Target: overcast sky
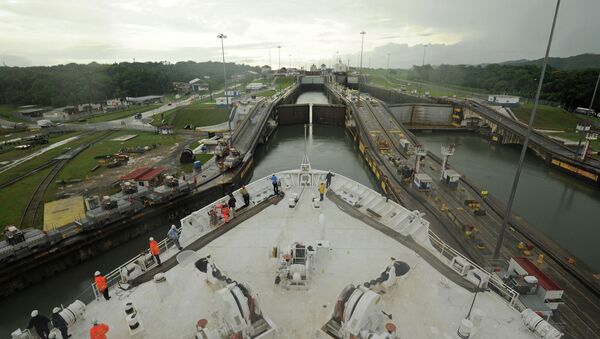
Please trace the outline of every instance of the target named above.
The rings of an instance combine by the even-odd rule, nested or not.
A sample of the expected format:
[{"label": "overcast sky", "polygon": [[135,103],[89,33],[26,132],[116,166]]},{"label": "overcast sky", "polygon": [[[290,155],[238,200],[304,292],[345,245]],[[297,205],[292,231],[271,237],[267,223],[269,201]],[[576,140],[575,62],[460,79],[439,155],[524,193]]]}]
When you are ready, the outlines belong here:
[{"label": "overcast sky", "polygon": [[[295,67],[334,60],[337,52],[343,60],[356,66],[360,49],[360,30],[366,31],[363,66],[386,67],[389,52],[391,67],[407,67],[421,63],[423,44],[431,44],[427,51],[427,63],[464,63],[477,64],[525,58],[536,59],[543,56],[556,0],[371,0],[367,1],[345,0],[250,1],[241,0],[0,0],[0,60],[8,65],[48,65],[71,62],[86,63],[93,61],[108,63],[123,61],[143,61],[220,60],[220,42],[215,36],[222,31],[225,35],[226,60],[256,65],[269,64],[269,49],[273,67],[279,66],[277,45],[281,46],[281,66],[288,66],[290,59]],[[562,0],[552,52],[552,56],[567,56],[585,53],[600,53],[600,0]]]}]

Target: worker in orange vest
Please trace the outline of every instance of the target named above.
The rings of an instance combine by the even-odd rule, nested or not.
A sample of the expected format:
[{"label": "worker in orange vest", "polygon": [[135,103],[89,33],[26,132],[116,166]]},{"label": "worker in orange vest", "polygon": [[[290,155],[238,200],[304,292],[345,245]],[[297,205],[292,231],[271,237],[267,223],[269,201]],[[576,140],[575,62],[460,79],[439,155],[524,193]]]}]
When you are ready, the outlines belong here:
[{"label": "worker in orange vest", "polygon": [[106,278],[101,275],[100,271],[96,271],[95,274],[95,283],[97,288],[99,292],[103,294],[105,300],[110,300],[109,291],[107,284]]},{"label": "worker in orange vest", "polygon": [[99,323],[97,320],[93,320],[93,325],[90,329],[90,338],[93,339],[107,339],[106,334],[109,330],[109,326],[103,323]]},{"label": "worker in orange vest", "polygon": [[223,216],[225,223],[228,223],[229,219],[229,209],[227,205],[225,204],[223,204],[223,206],[221,210],[221,213]]},{"label": "worker in orange vest", "polygon": [[153,237],[150,237],[149,240],[150,253],[154,258],[158,265],[159,266],[161,266],[160,253],[160,249],[159,245],[157,241],[155,241]]}]

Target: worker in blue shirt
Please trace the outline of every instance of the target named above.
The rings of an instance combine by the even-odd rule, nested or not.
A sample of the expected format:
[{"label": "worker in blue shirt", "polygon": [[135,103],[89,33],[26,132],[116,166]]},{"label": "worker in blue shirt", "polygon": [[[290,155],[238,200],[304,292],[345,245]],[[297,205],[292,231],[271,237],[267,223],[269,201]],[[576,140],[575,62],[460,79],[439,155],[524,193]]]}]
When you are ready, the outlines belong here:
[{"label": "worker in blue shirt", "polygon": [[273,186],[274,190],[274,194],[278,195],[279,193],[279,188],[278,186],[279,180],[275,174],[273,172],[271,179]]},{"label": "worker in blue shirt", "polygon": [[181,250],[183,249],[181,245],[180,244],[179,239],[181,231],[177,229],[176,225],[172,225],[170,229],[167,234],[167,237],[171,240],[172,240],[179,250]]}]

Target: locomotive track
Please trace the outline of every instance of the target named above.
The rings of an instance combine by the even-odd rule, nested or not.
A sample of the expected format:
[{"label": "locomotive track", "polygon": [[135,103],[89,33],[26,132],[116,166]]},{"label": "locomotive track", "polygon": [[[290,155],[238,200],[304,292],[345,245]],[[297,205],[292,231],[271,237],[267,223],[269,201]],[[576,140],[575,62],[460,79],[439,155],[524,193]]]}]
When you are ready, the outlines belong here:
[{"label": "locomotive track", "polygon": [[[51,169],[48,173],[39,183],[30,197],[26,206],[20,219],[20,224],[21,228],[31,227],[35,227],[36,222],[42,217],[42,213],[40,210],[43,204],[43,200],[45,192],[58,174],[70,160],[89,147],[98,141],[106,137],[110,132],[110,131],[100,135],[87,143],[69,151],[59,158],[56,158],[47,163]],[[44,169],[39,167],[33,170],[33,171],[37,170],[36,173]],[[26,178],[27,175],[21,176]]]}]

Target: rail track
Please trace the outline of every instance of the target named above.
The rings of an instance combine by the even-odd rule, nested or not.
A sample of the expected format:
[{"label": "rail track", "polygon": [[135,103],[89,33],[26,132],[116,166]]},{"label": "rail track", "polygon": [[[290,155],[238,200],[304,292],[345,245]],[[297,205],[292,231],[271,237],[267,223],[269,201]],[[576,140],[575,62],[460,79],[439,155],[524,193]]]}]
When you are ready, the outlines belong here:
[{"label": "rail track", "polygon": [[[110,131],[100,135],[87,143],[77,147],[63,154],[64,155],[68,155],[58,159],[56,158],[49,162],[51,169],[48,173],[39,183],[29,199],[20,219],[20,224],[21,228],[31,227],[35,227],[35,223],[39,220],[40,212],[40,208],[43,204],[43,200],[45,192],[58,174],[62,170],[69,160],[75,157],[80,153],[98,141],[106,137],[110,132]],[[42,170],[38,166],[36,173]]]}]

